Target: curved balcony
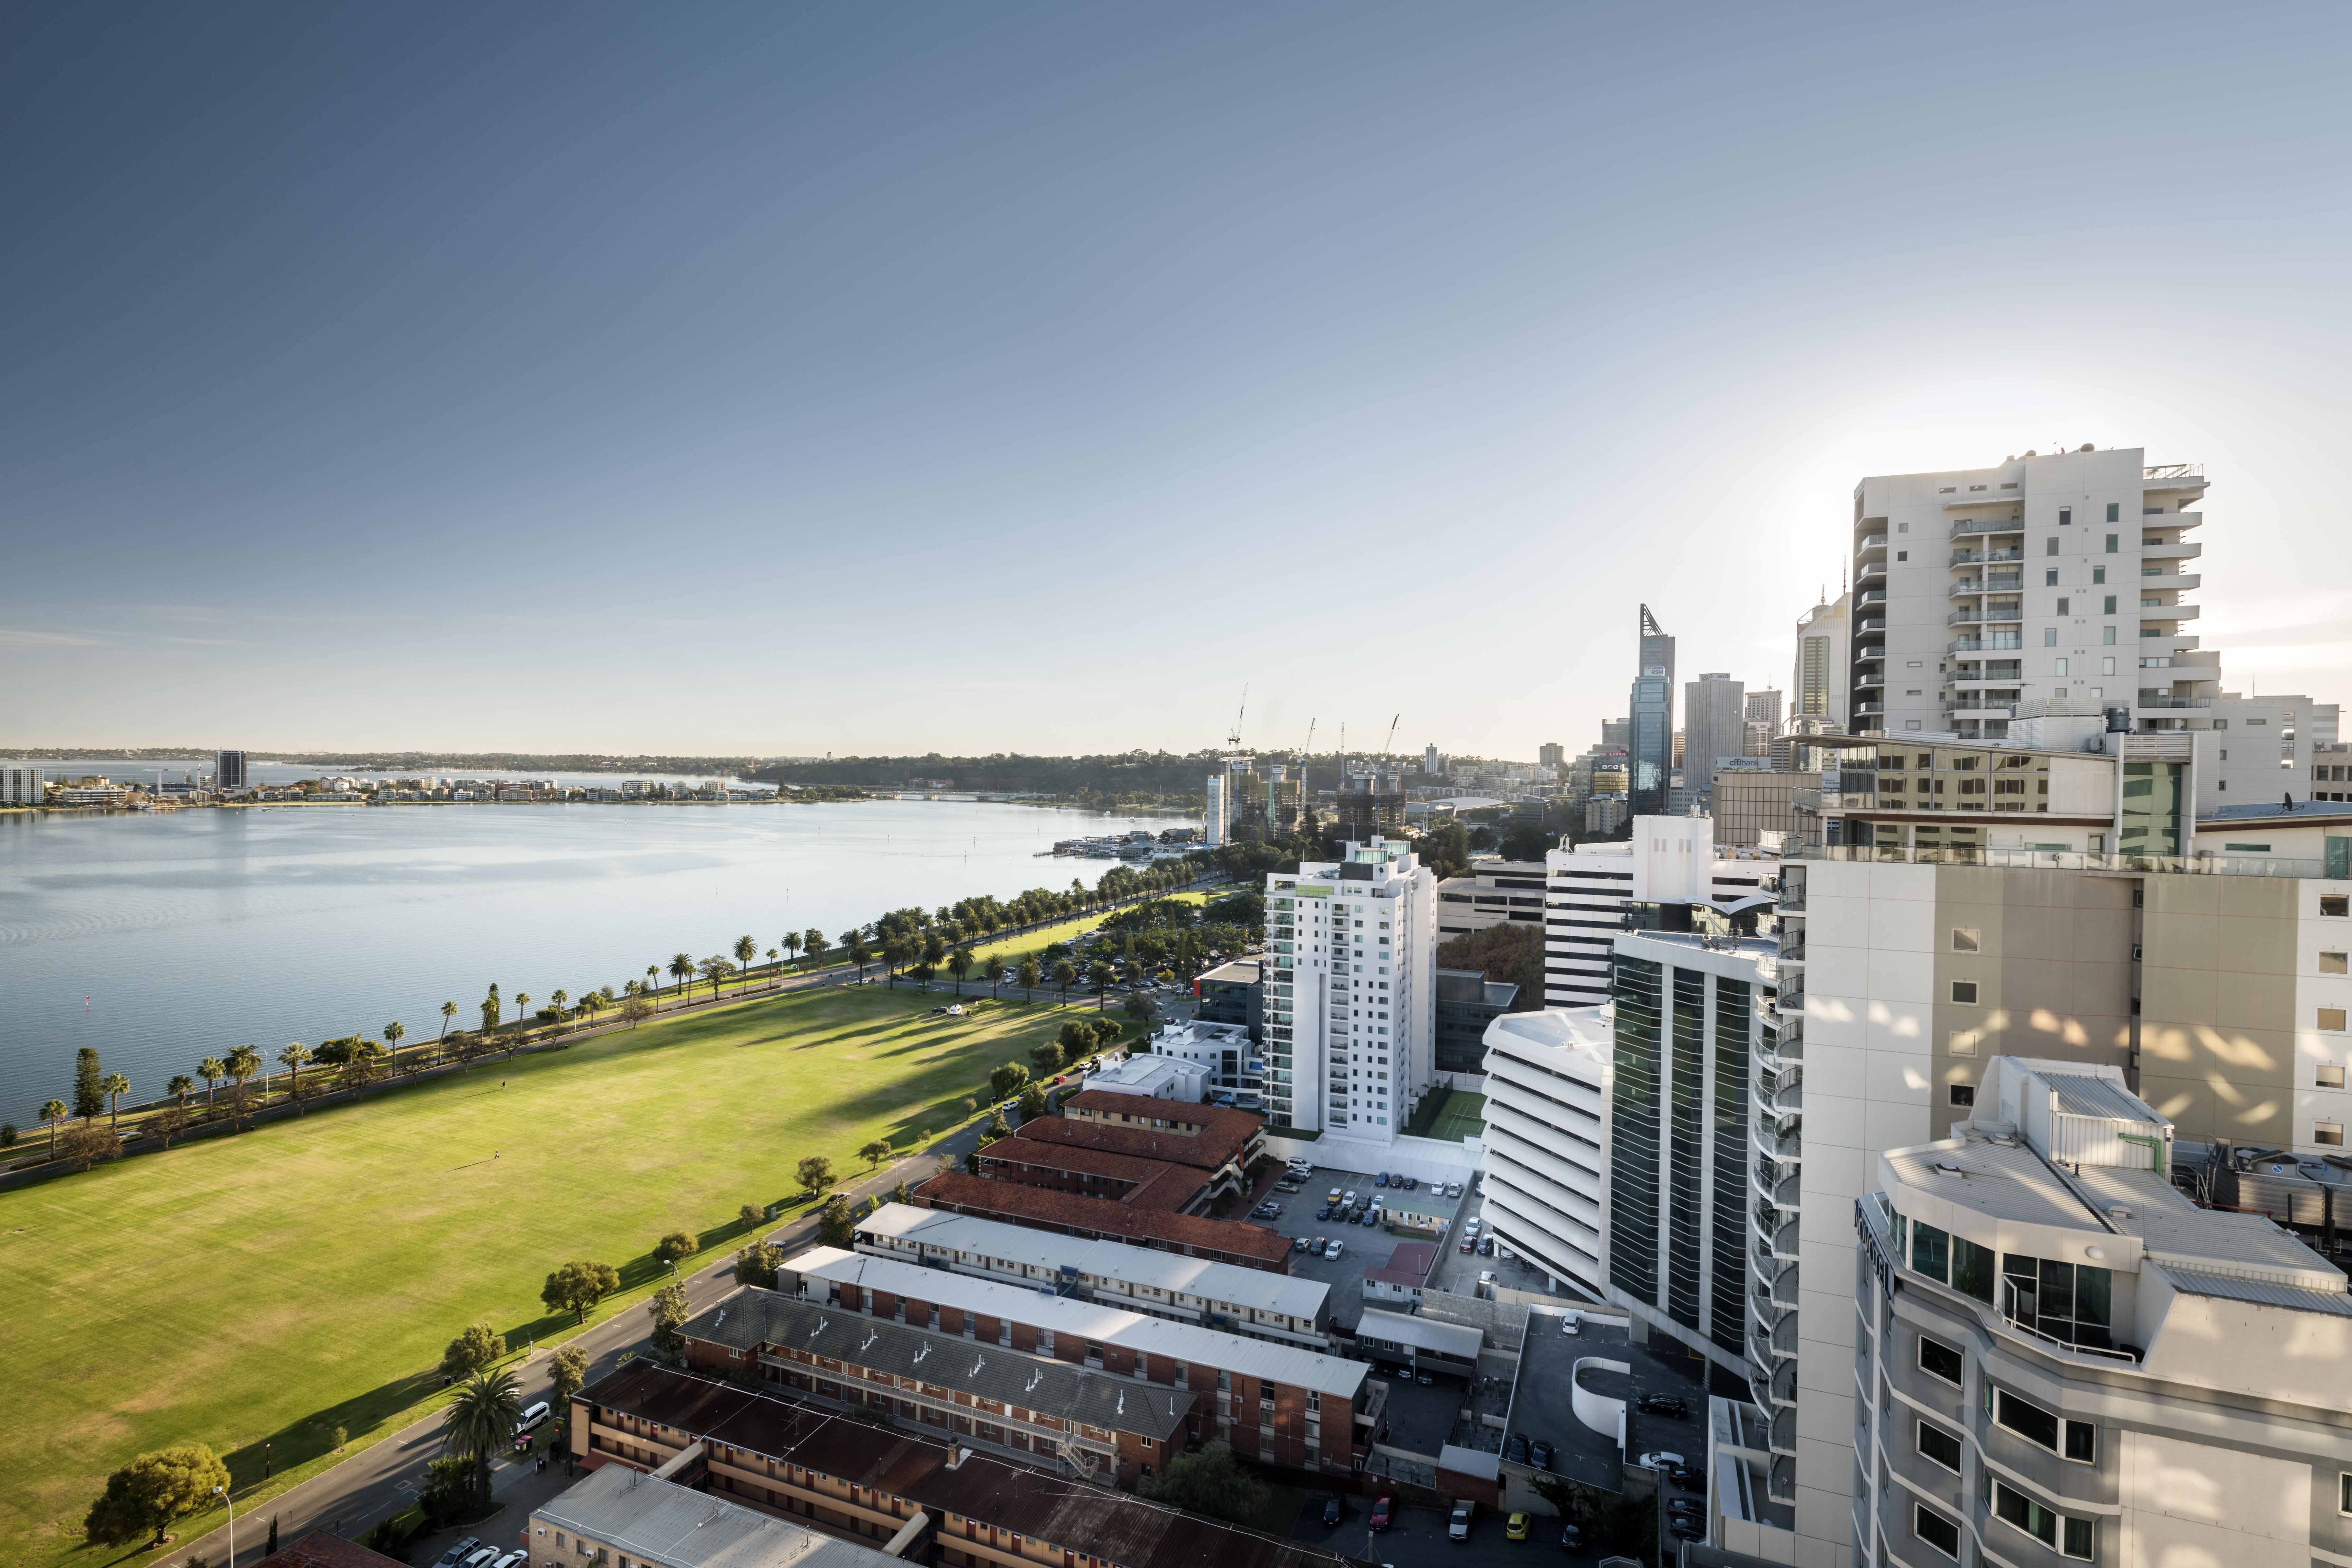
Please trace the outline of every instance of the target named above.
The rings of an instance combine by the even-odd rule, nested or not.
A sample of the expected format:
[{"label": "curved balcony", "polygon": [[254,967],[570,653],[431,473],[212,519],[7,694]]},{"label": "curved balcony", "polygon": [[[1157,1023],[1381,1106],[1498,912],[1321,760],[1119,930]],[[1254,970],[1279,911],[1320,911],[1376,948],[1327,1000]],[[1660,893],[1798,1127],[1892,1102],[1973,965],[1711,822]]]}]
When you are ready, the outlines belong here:
[{"label": "curved balcony", "polygon": [[1800,1113],[1802,1109],[1801,1068],[1789,1068],[1777,1075],[1778,1080],[1763,1091],[1760,1106],[1769,1114],[1786,1117]]},{"label": "curved balcony", "polygon": [[1751,1140],[1758,1153],[1773,1160],[1794,1160],[1801,1158],[1802,1149],[1801,1125],[1792,1125],[1782,1131],[1772,1118],[1761,1115],[1752,1130]]}]

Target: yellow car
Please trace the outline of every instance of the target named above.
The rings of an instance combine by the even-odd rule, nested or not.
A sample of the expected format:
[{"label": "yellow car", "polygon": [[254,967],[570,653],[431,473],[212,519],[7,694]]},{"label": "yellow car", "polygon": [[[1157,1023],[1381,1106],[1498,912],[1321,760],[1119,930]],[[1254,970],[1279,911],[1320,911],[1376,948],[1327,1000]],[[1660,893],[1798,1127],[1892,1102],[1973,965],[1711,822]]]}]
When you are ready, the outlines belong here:
[{"label": "yellow car", "polygon": [[1522,1542],[1528,1540],[1530,1532],[1531,1516],[1526,1512],[1514,1512],[1508,1516],[1507,1530],[1507,1541]]}]

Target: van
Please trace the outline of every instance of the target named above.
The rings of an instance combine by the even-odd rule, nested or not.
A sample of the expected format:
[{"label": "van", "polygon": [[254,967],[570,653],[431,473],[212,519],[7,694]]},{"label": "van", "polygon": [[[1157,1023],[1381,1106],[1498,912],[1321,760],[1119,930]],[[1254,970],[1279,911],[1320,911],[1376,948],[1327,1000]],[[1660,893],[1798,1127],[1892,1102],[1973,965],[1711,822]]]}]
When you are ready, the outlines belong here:
[{"label": "van", "polygon": [[518,1418],[516,1430],[520,1431],[529,1431],[548,1420],[551,1415],[551,1408],[549,1402],[542,1400],[527,1406]]}]

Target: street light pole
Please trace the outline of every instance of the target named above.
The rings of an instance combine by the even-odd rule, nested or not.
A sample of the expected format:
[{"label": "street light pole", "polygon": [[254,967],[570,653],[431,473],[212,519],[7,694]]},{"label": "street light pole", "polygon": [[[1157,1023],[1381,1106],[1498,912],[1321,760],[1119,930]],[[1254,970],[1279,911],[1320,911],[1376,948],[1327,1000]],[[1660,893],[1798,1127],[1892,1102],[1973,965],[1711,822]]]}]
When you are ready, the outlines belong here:
[{"label": "street light pole", "polygon": [[234,1514],[233,1500],[224,1487],[216,1486],[213,1489],[215,1494],[222,1497],[228,1514],[227,1522],[229,1537],[229,1553],[227,1568],[236,1568],[236,1552],[234,1531]]}]

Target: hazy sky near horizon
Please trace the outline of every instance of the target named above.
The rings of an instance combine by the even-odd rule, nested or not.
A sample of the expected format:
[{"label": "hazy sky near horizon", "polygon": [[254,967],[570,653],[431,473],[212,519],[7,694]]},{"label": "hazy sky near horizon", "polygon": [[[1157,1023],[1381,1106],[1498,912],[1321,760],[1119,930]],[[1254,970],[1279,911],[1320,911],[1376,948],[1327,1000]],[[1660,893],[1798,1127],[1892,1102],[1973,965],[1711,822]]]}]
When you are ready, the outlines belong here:
[{"label": "hazy sky near horizon", "polygon": [[1678,667],[1785,686],[1795,620],[1842,574],[1854,480],[2092,442],[2210,466],[2200,630],[2231,685],[2352,701],[2352,540],[2333,480],[2352,401],[2343,6],[769,5],[16,5],[1,17],[0,744],[503,749],[682,753],[1181,750],[1221,741],[1247,683],[1246,744],[1380,743],[1528,758],[1546,740],[1580,750],[1623,705],[1642,601],[1680,638]]}]

